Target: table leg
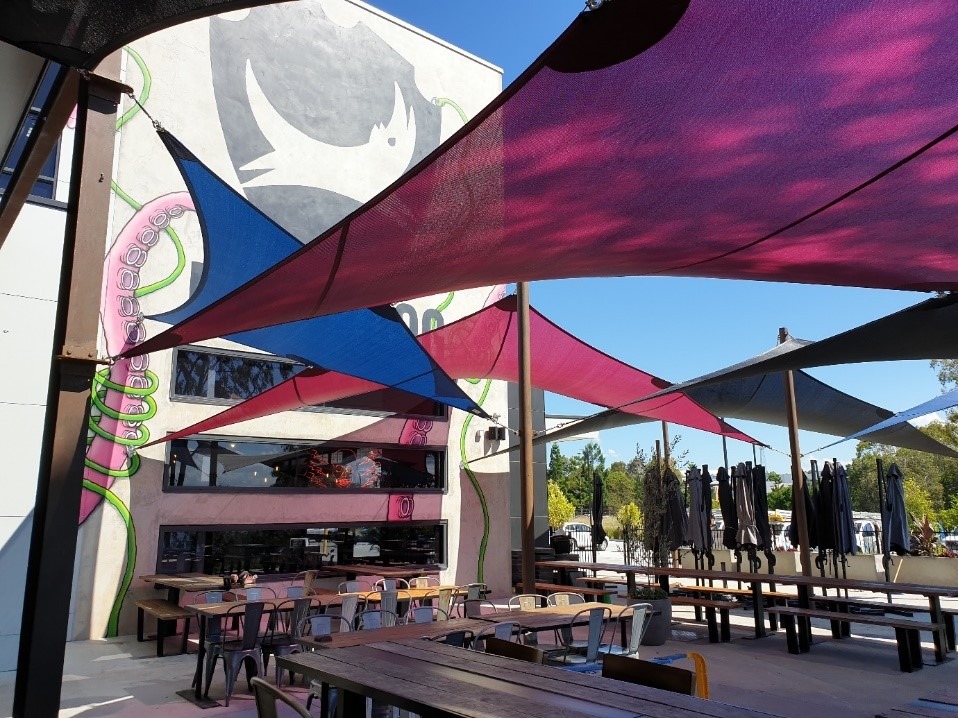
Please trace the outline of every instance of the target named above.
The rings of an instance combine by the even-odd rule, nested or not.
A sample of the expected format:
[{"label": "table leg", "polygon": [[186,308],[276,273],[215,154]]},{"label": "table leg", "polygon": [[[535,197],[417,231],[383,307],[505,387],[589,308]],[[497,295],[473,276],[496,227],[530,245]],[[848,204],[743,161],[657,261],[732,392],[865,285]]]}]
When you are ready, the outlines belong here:
[{"label": "table leg", "polygon": [[762,582],[757,580],[752,582],[753,611],[755,628],[755,638],[763,638],[767,636],[764,623],[765,619],[764,614],[764,600],[762,590]]},{"label": "table leg", "polygon": [[940,599],[937,595],[929,596],[930,618],[931,622],[938,623],[940,627],[933,632],[936,662],[941,663],[945,661],[948,650],[948,645],[944,623],[945,619],[941,608]]},{"label": "table leg", "polygon": [[[797,626],[803,641],[806,645],[811,645],[811,632],[810,619],[806,617],[797,617]],[[798,591],[799,607],[807,609],[811,607],[811,590],[809,586],[799,585]]]},{"label": "table leg", "polygon": [[199,615],[198,640],[197,663],[194,676],[195,692],[195,697],[197,701],[201,700],[203,696],[205,647],[205,641],[207,629],[207,617],[204,615]]},{"label": "table leg", "polygon": [[634,572],[626,572],[627,590],[629,598],[634,594],[636,589],[635,574]]},{"label": "table leg", "polygon": [[168,587],[168,594],[167,598],[170,602],[174,604],[179,605],[180,597],[180,589],[175,587]]},{"label": "table leg", "polygon": [[353,692],[340,689],[337,707],[337,714],[338,718],[349,718],[366,714],[366,700],[365,696]]}]

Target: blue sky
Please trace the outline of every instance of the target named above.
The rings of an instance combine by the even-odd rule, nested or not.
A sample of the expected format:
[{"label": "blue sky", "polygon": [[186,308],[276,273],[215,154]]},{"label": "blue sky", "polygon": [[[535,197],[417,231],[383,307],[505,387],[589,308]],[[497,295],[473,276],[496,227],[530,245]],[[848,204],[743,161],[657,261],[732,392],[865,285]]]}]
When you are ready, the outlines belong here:
[{"label": "blue sky", "polygon": [[[685,380],[765,351],[777,342],[778,327],[787,326],[794,337],[819,340],[926,299],[927,294],[817,286],[655,277],[643,278],[575,279],[534,283],[530,289],[531,304],[562,327],[605,352],[673,382]],[[583,0],[520,0],[494,5],[476,0],[376,0],[371,4],[503,68],[505,85],[512,81],[564,29],[584,6]],[[929,399],[941,390],[927,360],[815,368],[809,373],[843,391],[898,412]],[[648,449],[662,433],[658,423],[601,432],[600,443],[608,461],[630,459],[637,443]],[[767,450],[758,459],[774,471],[790,472],[787,432],[785,428],[730,419],[733,424],[783,453]],[[720,437],[671,425],[671,435],[679,434],[692,462],[714,466],[723,463]],[[593,406],[550,394],[545,404],[548,414],[589,414],[599,410]],[[801,450],[806,453],[833,441],[834,437],[802,431],[800,435]],[[816,457],[848,460],[854,456],[855,442],[845,442]],[[752,449],[739,441],[727,442],[731,462],[752,460]],[[583,442],[562,443],[563,453],[577,453]]]}]

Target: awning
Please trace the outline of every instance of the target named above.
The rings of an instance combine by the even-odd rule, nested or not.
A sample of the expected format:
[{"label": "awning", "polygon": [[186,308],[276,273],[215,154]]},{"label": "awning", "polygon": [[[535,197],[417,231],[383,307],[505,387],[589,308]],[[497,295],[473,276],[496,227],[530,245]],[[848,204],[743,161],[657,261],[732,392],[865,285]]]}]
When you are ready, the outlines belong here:
[{"label": "awning", "polygon": [[[873,425],[876,419],[883,420],[892,416],[892,412],[849,395],[801,371],[795,371],[794,376],[799,429],[839,436],[848,436]],[[786,426],[784,383],[779,372],[695,387],[686,392],[690,398],[718,416]],[[907,423],[903,423],[874,433],[871,441],[957,458],[958,452],[938,442]],[[635,422],[624,412],[627,406],[616,410],[605,411],[559,430],[555,434],[539,437],[535,441],[553,441],[565,434],[621,427]]]},{"label": "awning", "polygon": [[[603,353],[566,332],[533,309],[530,313],[531,361],[532,382],[534,386],[602,406],[614,406],[622,395],[649,394],[668,385],[665,381]],[[418,337],[426,351],[454,378],[484,378],[517,381],[519,369],[515,296],[509,296],[478,312]],[[306,370],[271,390],[161,440],[169,440],[212,430],[218,427],[274,413],[303,407],[373,390],[375,385],[322,370]],[[627,409],[632,415],[657,419],[754,443],[758,442],[715,416],[681,393],[645,402],[636,402]]]},{"label": "awning", "polygon": [[958,148],[958,42],[958,6],[951,0],[899,0],[695,2],[650,2],[607,2],[581,16],[520,78],[459,132],[386,190],[283,262],[179,326],[136,347],[145,352],[253,328],[463,288],[521,280],[614,275],[696,276],[920,290],[958,289],[958,248],[953,240],[958,218],[953,169]]}]

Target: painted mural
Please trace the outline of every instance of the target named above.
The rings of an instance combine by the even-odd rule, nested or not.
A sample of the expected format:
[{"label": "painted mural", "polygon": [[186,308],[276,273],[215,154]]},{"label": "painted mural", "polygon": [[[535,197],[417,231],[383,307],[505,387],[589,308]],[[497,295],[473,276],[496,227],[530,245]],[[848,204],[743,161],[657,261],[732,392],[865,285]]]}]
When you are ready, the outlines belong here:
[{"label": "painted mural", "polygon": [[[101,307],[102,340],[110,357],[145,340],[153,324],[149,317],[179,306],[194,288],[204,261],[191,199],[178,181],[127,184],[138,157],[162,162],[160,143],[148,148],[150,123],[173,124],[174,134],[191,122],[202,122],[204,128],[187,130],[206,141],[189,141],[204,161],[203,147],[213,147],[210,165],[253,203],[301,241],[306,241],[359,206],[417,162],[468,119],[462,102],[421,89],[424,69],[365,22],[356,20],[357,8],[345,0],[316,0],[241,11],[191,24],[191,40],[207,34],[208,85],[193,92],[216,111],[201,117],[172,101],[177,84],[187,81],[191,69],[173,64],[166,50],[185,30],[164,32],[167,43],[148,41],[126,49],[126,79],[137,95],[116,123],[121,137],[120,170],[114,183],[116,232],[107,249]],[[165,393],[167,367],[151,369],[150,356],[118,361],[98,372],[94,381],[80,523],[87,522],[99,506],[114,513],[123,529],[124,556],[105,626],[92,621],[91,634],[113,636],[120,630],[120,613],[136,573],[138,542],[126,486],[142,468],[138,449],[151,440],[150,424],[158,419],[157,391]],[[412,445],[436,444],[433,421],[383,419],[366,428],[376,441]],[[426,308],[417,302],[397,306],[415,332],[440,327],[456,298],[453,292]],[[469,467],[467,440],[472,416],[466,418],[459,436],[460,467],[477,493],[485,520],[477,574],[482,580],[490,517],[479,482]],[[384,510],[383,519],[412,520],[414,496],[394,493]],[[480,405],[486,401],[492,382],[475,380]],[[489,292],[485,304],[502,297],[503,286]],[[164,432],[177,422],[171,417],[160,424]],[[478,309],[471,305],[457,315]]]}]

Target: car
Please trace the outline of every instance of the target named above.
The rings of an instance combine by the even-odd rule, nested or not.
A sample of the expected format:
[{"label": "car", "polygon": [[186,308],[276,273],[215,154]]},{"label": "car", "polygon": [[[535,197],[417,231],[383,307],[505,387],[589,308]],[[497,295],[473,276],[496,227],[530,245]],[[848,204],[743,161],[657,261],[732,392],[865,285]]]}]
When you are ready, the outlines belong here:
[{"label": "car", "polygon": [[[580,547],[592,547],[592,527],[584,523],[565,523],[560,531],[572,538],[572,552],[576,551]],[[606,550],[608,546],[608,538],[606,537],[601,544],[596,547],[599,550]]]}]

